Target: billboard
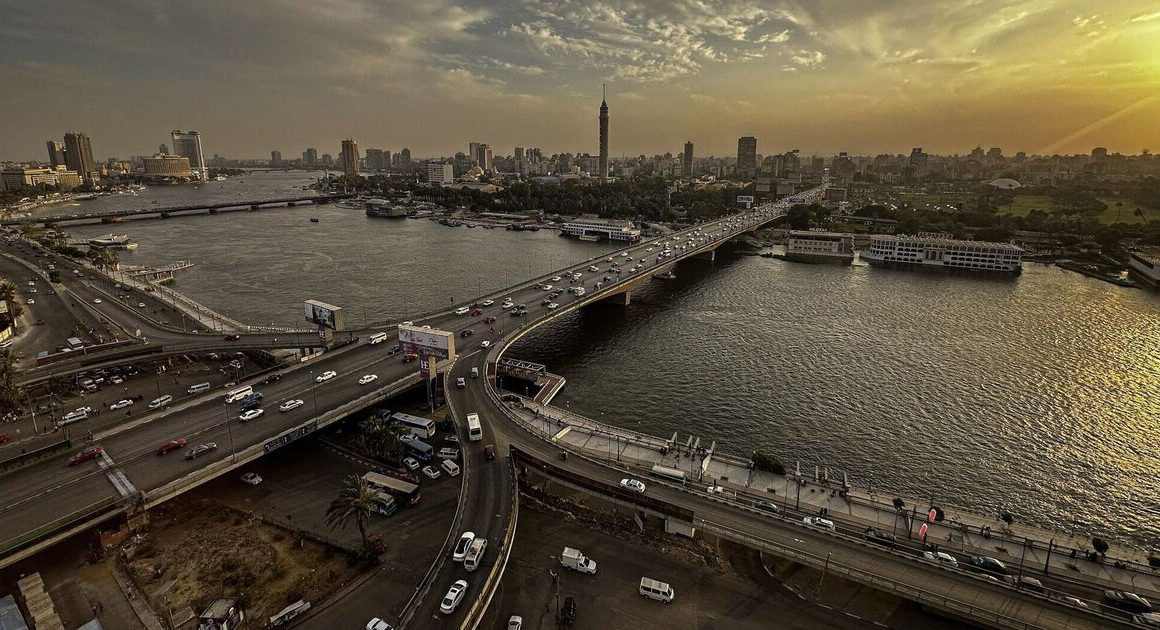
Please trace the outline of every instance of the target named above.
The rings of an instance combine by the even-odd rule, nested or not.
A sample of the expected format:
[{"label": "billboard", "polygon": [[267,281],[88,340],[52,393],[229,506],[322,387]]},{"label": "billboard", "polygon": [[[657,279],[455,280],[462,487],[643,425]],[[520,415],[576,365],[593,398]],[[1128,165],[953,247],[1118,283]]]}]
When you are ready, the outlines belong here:
[{"label": "billboard", "polygon": [[315,300],[308,300],[304,302],[305,320],[321,327],[336,331],[343,328],[344,320],[343,308]]},{"label": "billboard", "polygon": [[415,354],[421,357],[433,356],[442,359],[454,358],[455,349],[454,344],[455,334],[451,332],[435,329],[413,326],[402,325],[398,326],[400,348],[403,353]]}]

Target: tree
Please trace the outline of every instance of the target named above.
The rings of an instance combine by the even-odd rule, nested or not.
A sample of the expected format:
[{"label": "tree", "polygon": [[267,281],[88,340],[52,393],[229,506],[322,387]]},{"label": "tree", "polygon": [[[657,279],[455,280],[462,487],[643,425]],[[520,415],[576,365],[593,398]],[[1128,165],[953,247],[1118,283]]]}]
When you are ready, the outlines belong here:
[{"label": "tree", "polygon": [[786,475],[786,469],[783,463],[774,456],[755,449],[751,456],[751,460],[755,469],[780,475]]},{"label": "tree", "polygon": [[399,421],[385,422],[373,416],[363,420],[359,426],[360,432],[356,440],[357,446],[365,453],[374,458],[382,458],[388,461],[397,461],[401,452],[399,439],[406,431]]},{"label": "tree", "polygon": [[99,247],[94,247],[89,250],[87,256],[94,266],[101,269],[116,269],[119,264],[119,257],[116,251],[109,248]]},{"label": "tree", "polygon": [[1013,515],[1009,512],[1005,512],[1001,514],[1000,519],[1005,522],[1008,526],[1012,525],[1015,519]]},{"label": "tree", "polygon": [[386,510],[387,504],[385,496],[379,491],[372,487],[362,478],[355,473],[345,478],[338,496],[332,501],[326,512],[326,521],[331,529],[345,528],[353,521],[358,529],[364,546],[370,554],[371,546],[366,536],[370,513],[378,509]]},{"label": "tree", "polygon": [[1106,541],[1101,538],[1097,537],[1093,537],[1091,540],[1091,544],[1094,550],[1101,555],[1105,555],[1109,549],[1109,545]]},{"label": "tree", "polygon": [[901,512],[905,507],[905,503],[903,499],[898,497],[895,497],[892,502],[893,505],[896,510]]},{"label": "tree", "polygon": [[2,349],[0,353],[0,414],[6,414],[17,409],[25,398],[25,390],[16,383],[19,372],[17,359],[10,349]]}]

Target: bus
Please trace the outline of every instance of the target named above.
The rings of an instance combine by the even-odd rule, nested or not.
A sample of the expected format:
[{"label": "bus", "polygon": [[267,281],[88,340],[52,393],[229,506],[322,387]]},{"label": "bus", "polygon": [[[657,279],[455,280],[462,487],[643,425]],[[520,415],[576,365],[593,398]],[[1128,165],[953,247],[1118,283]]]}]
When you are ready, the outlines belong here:
[{"label": "bus", "polygon": [[247,385],[227,392],[225,399],[226,404],[230,404],[243,399],[244,399],[254,393],[251,385]]},{"label": "bus", "polygon": [[395,412],[390,419],[400,422],[404,428],[408,430],[411,434],[420,438],[432,438],[435,434],[435,423],[433,420],[403,413]]},{"label": "bus", "polygon": [[404,436],[409,439],[401,439],[404,446],[404,450],[408,455],[413,457],[424,463],[432,460],[434,456],[434,450],[430,445],[413,436]]},{"label": "bus", "polygon": [[418,485],[392,477],[368,471],[362,478],[367,484],[376,489],[391,495],[401,504],[413,506],[419,502],[421,498],[420,489]]},{"label": "bus", "polygon": [[651,470],[652,475],[683,484],[687,483],[687,476],[685,471],[665,466],[656,463]]},{"label": "bus", "polygon": [[388,334],[384,332],[379,332],[371,335],[368,339],[368,344],[373,345],[386,341],[388,338]]},{"label": "bus", "polygon": [[483,434],[478,413],[472,413],[467,415],[468,435],[470,441],[479,441],[483,439]]}]

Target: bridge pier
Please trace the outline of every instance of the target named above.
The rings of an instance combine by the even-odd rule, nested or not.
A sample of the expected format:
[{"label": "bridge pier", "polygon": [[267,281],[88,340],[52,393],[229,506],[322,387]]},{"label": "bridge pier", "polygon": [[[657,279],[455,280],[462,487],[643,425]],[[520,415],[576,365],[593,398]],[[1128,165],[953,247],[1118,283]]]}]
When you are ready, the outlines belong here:
[{"label": "bridge pier", "polygon": [[710,262],[715,261],[716,248],[707,252],[696,254],[689,258],[700,260],[706,260]]},{"label": "bridge pier", "polygon": [[219,212],[217,208],[209,208],[207,213],[211,215],[215,215]]},{"label": "bridge pier", "polygon": [[251,204],[249,208],[252,211],[258,211],[260,206],[257,204]]},{"label": "bridge pier", "polygon": [[631,290],[626,290],[617,294],[609,295],[601,301],[623,306],[628,306],[631,301]]}]

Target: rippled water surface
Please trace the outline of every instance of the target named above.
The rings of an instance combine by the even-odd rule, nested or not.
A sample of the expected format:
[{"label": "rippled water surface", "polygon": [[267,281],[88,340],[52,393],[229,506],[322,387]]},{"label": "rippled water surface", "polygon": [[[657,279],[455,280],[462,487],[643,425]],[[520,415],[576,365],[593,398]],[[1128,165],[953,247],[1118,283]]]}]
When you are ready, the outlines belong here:
[{"label": "rippled water surface", "polygon": [[[693,434],[738,454],[760,446],[788,461],[825,464],[848,471],[855,482],[989,513],[1010,511],[1019,519],[1146,543],[1160,538],[1160,296],[1114,286],[1046,266],[1029,265],[1018,279],[992,280],[854,267],[809,266],[723,252],[716,262],[690,261],[677,266],[677,281],[656,281],[634,295],[630,307],[599,306],[562,318],[524,338],[508,355],[540,362],[569,379],[556,403],[609,422],[660,435]],[[348,307],[348,322],[394,318],[450,304],[607,251],[608,246],[569,241],[549,234],[443,227],[425,220],[370,220],[355,211],[327,206],[118,225],[142,244],[127,262],[197,261],[198,267],[182,276],[175,287],[220,310],[252,323],[298,323],[301,300],[313,297]],[[277,173],[224,182],[253,197],[296,190],[305,180],[302,174]],[[72,231],[87,236],[108,232],[108,226],[83,226]]]}]

